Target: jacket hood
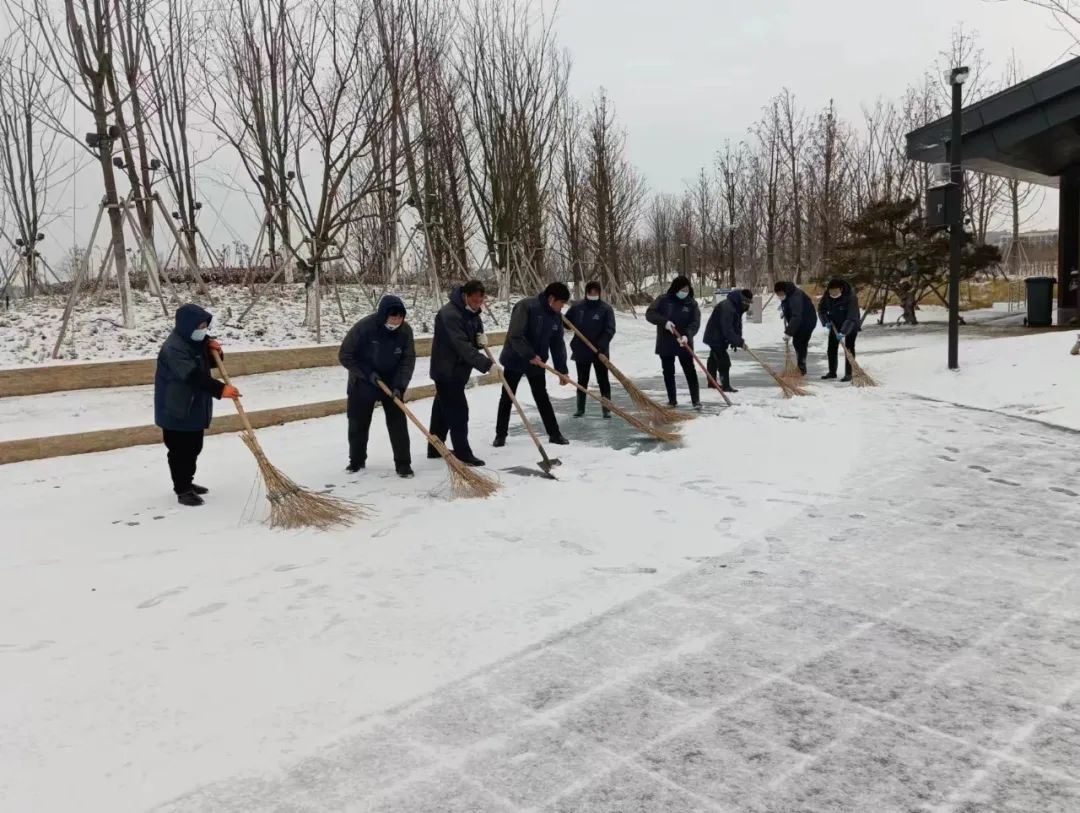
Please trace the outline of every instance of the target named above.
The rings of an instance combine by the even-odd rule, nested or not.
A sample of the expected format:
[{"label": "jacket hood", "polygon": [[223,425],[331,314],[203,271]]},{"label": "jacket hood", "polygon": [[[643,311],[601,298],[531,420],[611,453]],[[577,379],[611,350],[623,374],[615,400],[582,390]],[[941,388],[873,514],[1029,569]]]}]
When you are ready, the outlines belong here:
[{"label": "jacket hood", "polygon": [[198,328],[201,323],[205,322],[209,325],[213,318],[211,314],[200,306],[193,304],[186,304],[178,308],[175,315],[175,328],[177,333],[186,340],[190,340],[191,334]]},{"label": "jacket hood", "polygon": [[688,288],[690,293],[688,298],[694,298],[694,291],[690,281],[686,276],[677,276],[671,283],[668,290],[668,295],[673,296],[680,290],[684,288]]},{"label": "jacket hood", "polygon": [[[853,289],[850,283],[845,280],[833,280],[828,284],[832,286],[834,282],[839,281],[841,290],[841,296],[845,297],[851,293]],[[829,288],[827,288],[825,293],[827,297]]]},{"label": "jacket hood", "polygon": [[796,290],[797,286],[792,282],[785,282],[783,285],[783,290],[786,297],[791,297]]},{"label": "jacket hood", "polygon": [[391,310],[399,310],[404,313],[407,312],[403,301],[399,296],[387,294],[382,297],[378,305],[377,313],[381,321],[385,323]]},{"label": "jacket hood", "polygon": [[461,287],[460,285],[454,287],[450,292],[448,301],[464,311],[466,305]]},{"label": "jacket hood", "polygon": [[742,314],[744,306],[744,298],[742,292],[739,290],[734,290],[729,292],[726,297],[728,301],[732,303],[735,308],[737,313]]}]

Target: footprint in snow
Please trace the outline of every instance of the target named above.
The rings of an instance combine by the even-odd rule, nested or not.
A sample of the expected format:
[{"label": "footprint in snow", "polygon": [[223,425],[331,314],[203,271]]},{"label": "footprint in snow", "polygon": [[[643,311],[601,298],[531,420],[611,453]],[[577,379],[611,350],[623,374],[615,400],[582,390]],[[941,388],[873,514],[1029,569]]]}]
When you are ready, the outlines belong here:
[{"label": "footprint in snow", "polygon": [[186,591],[187,587],[178,587],[159,594],[137,605],[136,609],[147,609],[158,605],[170,597],[181,594]]},{"label": "footprint in snow", "polygon": [[274,572],[286,572],[301,568],[301,565],[293,564],[284,564],[286,565],[281,565],[274,568]]},{"label": "footprint in snow", "polygon": [[993,482],[1013,487],[1019,487],[1022,485],[1019,483],[1007,480],[1000,478],[992,477],[988,479]]},{"label": "footprint in snow", "polygon": [[983,473],[991,473],[991,470],[983,466],[979,465],[969,465],[968,467],[969,469]]},{"label": "footprint in snow", "polygon": [[1050,487],[1050,491],[1058,493],[1071,497],[1080,497],[1078,493],[1068,489],[1060,487]]},{"label": "footprint in snow", "polygon": [[188,617],[197,617],[211,614],[220,610],[227,606],[227,602],[216,602],[204,606],[195,610],[188,614]]},{"label": "footprint in snow", "polygon": [[957,462],[955,458],[945,455],[939,455],[937,459],[947,462]]}]

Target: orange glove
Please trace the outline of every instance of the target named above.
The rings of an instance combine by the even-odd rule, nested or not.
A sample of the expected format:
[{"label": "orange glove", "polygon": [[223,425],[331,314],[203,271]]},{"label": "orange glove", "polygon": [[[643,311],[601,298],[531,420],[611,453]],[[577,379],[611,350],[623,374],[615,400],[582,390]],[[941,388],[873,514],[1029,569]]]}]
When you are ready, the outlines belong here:
[{"label": "orange glove", "polygon": [[231,385],[225,385],[222,392],[222,398],[235,399],[241,398],[241,394],[237,388]]}]

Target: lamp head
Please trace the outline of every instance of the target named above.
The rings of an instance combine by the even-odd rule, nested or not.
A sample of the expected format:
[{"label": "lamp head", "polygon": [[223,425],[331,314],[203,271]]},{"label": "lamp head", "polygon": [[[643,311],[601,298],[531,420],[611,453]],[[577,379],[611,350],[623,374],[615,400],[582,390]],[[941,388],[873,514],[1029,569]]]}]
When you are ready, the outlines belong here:
[{"label": "lamp head", "polygon": [[950,69],[945,76],[950,85],[962,85],[969,77],[970,73],[970,69],[965,66]]}]

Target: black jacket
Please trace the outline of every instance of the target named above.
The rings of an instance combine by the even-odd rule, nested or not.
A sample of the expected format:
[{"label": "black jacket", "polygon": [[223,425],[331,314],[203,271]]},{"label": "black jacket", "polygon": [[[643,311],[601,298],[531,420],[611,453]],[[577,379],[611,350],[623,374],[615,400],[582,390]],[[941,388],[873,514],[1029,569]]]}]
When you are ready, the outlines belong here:
[{"label": "black jacket", "polygon": [[155,376],[154,399],[155,424],[163,429],[174,431],[200,431],[209,427],[212,417],[212,399],[221,397],[224,384],[211,376],[210,372],[214,364],[209,354],[207,339],[195,343],[190,337],[200,323],[212,321],[212,315],[197,305],[188,304],[180,307],[175,314],[175,328],[164,343],[158,355]]},{"label": "black jacket", "polygon": [[[583,336],[605,356],[610,356],[610,344],[616,333],[615,312],[611,305],[601,300],[592,301],[584,299],[574,304],[568,311],[567,319]],[[595,352],[575,334],[570,343],[573,361],[592,362],[595,358]]]},{"label": "black jacket", "polygon": [[811,334],[816,327],[817,319],[815,308],[810,297],[793,283],[786,283],[785,289],[786,299],[780,303],[780,310],[785,323],[785,334],[791,336]]},{"label": "black jacket", "polygon": [[550,358],[553,366],[559,373],[568,374],[562,315],[549,307],[546,295],[542,293],[537,296],[521,300],[513,308],[504,346],[500,356],[500,364],[507,370],[522,373],[529,372],[532,368],[530,361],[535,355],[545,362]]},{"label": "black jacket", "polygon": [[350,398],[356,397],[368,400],[382,398],[385,394],[370,381],[371,374],[375,372],[388,388],[404,393],[410,383],[415,365],[415,347],[413,331],[406,322],[393,332],[385,327],[389,310],[395,306],[404,309],[402,301],[397,296],[387,295],[381,299],[376,313],[359,320],[350,330],[343,341],[339,353],[339,361],[349,372],[347,392]]},{"label": "black jacket", "polygon": [[687,336],[692,347],[697,333],[700,328],[701,316],[699,307],[695,300],[692,289],[690,295],[685,299],[680,300],[672,290],[658,298],[647,308],[646,320],[657,326],[655,353],[659,356],[677,356],[679,349],[678,340],[663,327],[670,320],[681,334]]},{"label": "black jacket", "polygon": [[855,335],[861,328],[861,313],[857,295],[849,283],[844,281],[841,296],[835,300],[831,298],[827,290],[820,301],[818,307],[818,312],[823,325],[827,326],[832,325],[838,333],[845,335]]},{"label": "black jacket", "polygon": [[728,293],[725,299],[715,306],[705,329],[703,341],[711,349],[719,351],[725,349],[729,346],[740,348],[744,346],[742,335],[744,307],[745,302],[741,291],[736,290]]},{"label": "black jacket", "polygon": [[485,374],[492,367],[492,362],[479,347],[476,338],[484,333],[480,314],[468,311],[459,285],[451,291],[448,302],[436,313],[430,359],[430,377],[434,382],[462,387],[466,384],[473,369]]}]

